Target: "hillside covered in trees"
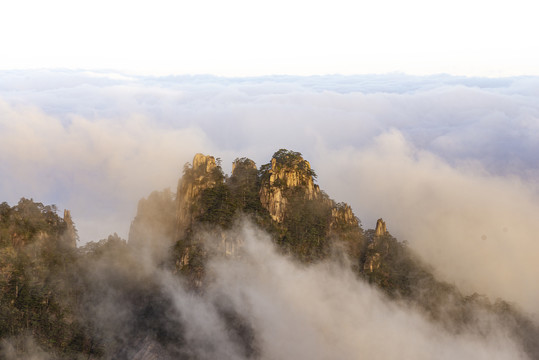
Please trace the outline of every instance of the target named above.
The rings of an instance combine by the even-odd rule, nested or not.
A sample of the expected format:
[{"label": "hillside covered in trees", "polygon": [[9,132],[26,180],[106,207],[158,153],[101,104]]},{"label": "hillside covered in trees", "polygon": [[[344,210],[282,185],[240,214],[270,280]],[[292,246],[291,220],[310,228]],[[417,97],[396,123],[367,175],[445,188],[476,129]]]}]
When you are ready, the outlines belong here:
[{"label": "hillside covered in trees", "polygon": [[[264,234],[270,241],[278,259],[287,259],[300,269],[331,269],[335,266],[366,288],[381,290],[380,301],[413,310],[451,336],[472,332],[480,338],[494,336],[498,328],[523,351],[523,357],[539,358],[539,328],[532,318],[502,299],[492,300],[478,294],[464,294],[453,285],[437,280],[433,271],[416,256],[407,245],[393,237],[382,219],[366,231],[348,204],[335,202],[316,183],[316,173],[300,153],[282,149],[273,154],[269,162],[258,167],[248,157],[234,160],[231,175],[225,175],[218,158],[196,154],[192,163],[185,166],[175,194],[171,190],[156,191],[140,201],[126,241],[114,234],[105,239],[77,247],[76,227],[68,210],[60,218],[56,208],[23,198],[14,207],[2,202],[0,209],[0,356],[10,359],[28,358],[79,359],[270,359],[267,339],[251,309],[239,306],[234,293],[228,291],[244,280],[236,265],[252,261],[253,246],[246,234]],[[234,282],[220,288],[224,272],[234,273]],[[261,272],[278,273],[283,266],[275,265]]]}]

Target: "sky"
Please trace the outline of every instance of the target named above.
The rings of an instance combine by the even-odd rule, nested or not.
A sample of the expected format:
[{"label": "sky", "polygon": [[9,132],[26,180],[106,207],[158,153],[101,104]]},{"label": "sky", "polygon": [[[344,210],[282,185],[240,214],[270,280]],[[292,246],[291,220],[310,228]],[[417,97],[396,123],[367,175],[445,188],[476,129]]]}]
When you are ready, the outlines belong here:
[{"label": "sky", "polygon": [[207,74],[226,76],[361,74],[397,72],[419,75],[444,73],[458,75],[495,77],[521,75],[539,75],[539,53],[535,37],[539,30],[535,15],[535,2],[530,0],[500,1],[485,0],[440,2],[421,0],[335,1],[252,1],[242,0],[220,1],[213,0],[189,1],[111,1],[98,0],[86,3],[63,0],[40,1],[23,0],[3,3],[0,25],[0,69],[66,68],[71,69],[113,69],[140,75]]},{"label": "sky", "polygon": [[22,1],[2,5],[0,24],[0,200],[14,205],[22,196],[71,210],[82,242],[102,240],[115,231],[126,239],[139,199],[166,187],[174,191],[184,165],[198,152],[221,157],[226,173],[235,157],[250,156],[260,167],[280,148],[302,152],[317,173],[319,185],[335,200],[348,202],[367,229],[383,216],[391,233],[409,244],[436,269],[438,276],[467,290],[475,289],[490,296],[513,300],[529,311],[539,314],[539,290],[536,285],[539,226],[535,218],[539,210],[539,49],[535,38],[539,28],[532,1],[454,1],[441,4],[427,1],[326,2],[282,1],[112,2]]}]

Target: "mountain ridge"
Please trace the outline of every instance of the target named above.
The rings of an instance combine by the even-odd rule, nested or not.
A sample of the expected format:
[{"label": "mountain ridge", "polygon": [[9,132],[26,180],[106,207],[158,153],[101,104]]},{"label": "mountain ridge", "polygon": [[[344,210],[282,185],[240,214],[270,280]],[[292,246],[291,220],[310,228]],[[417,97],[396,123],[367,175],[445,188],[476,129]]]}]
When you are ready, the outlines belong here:
[{"label": "mountain ridge", "polygon": [[[0,354],[9,359],[16,359],[42,349],[54,359],[134,359],[213,358],[226,354],[208,339],[192,337],[189,332],[189,314],[206,295],[215,291],[216,268],[207,264],[223,261],[228,264],[241,263],[246,250],[240,229],[247,225],[267,234],[277,252],[304,269],[336,263],[357,280],[383,292],[384,298],[398,306],[417,309],[424,316],[454,336],[472,330],[484,336],[495,332],[492,327],[498,324],[522,347],[529,358],[539,358],[539,326],[516,306],[499,299],[494,302],[479,294],[463,295],[456,286],[437,280],[433,271],[406,246],[391,235],[383,219],[378,220],[374,229],[364,230],[360,221],[348,204],[335,202],[315,183],[316,173],[299,152],[279,149],[269,162],[258,167],[249,158],[238,158],[233,162],[230,176],[223,173],[219,158],[196,153],[191,164],[185,164],[175,195],[171,190],[155,191],[139,201],[127,241],[116,235],[76,248],[76,228],[68,210],[61,219],[54,207],[23,199],[14,208],[4,203],[0,205],[0,314],[4,320],[0,325]],[[263,358],[260,336],[252,319],[244,309],[232,306],[226,297],[218,296],[212,306],[227,338],[238,357],[248,359]],[[212,357],[198,356],[199,350],[207,348]],[[486,314],[487,321],[482,321],[479,314]],[[189,304],[179,309],[178,302]]]}]

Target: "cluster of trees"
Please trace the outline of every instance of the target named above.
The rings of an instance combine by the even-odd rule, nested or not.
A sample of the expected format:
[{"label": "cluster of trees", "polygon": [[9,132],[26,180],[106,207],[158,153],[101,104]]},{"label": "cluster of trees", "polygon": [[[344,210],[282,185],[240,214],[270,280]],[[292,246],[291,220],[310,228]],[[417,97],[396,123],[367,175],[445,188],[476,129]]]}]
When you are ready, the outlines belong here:
[{"label": "cluster of trees", "polygon": [[[296,170],[303,174],[307,178],[317,179],[317,175],[315,171],[311,169],[309,163],[305,160],[303,158],[301,153],[285,149],[281,149],[273,154],[272,159],[269,163],[264,164],[260,166],[259,175],[262,182],[267,182],[269,178],[273,163],[275,161],[275,166],[274,171],[280,171],[283,167],[292,170]],[[278,182],[275,186],[280,186]]]},{"label": "cluster of trees", "polygon": [[69,231],[69,222],[57,215],[57,208],[22,198],[13,208],[6,203],[0,204],[0,358],[21,359],[36,355],[40,358],[69,359],[131,359],[144,340],[157,343],[182,343],[183,327],[171,314],[175,311],[170,296],[163,293],[159,277],[140,264],[143,258],[138,250],[116,234],[96,242],[90,242],[78,248],[72,245],[76,232]]},{"label": "cluster of trees", "polygon": [[[199,197],[193,205],[193,212],[197,214],[196,221],[208,224],[220,226],[224,228],[230,228],[237,216],[241,214],[247,214],[259,218],[265,215],[259,199],[259,193],[260,180],[256,166],[252,160],[245,158],[238,158],[233,162],[234,170],[230,177],[225,176],[219,162],[210,175],[210,179],[206,181],[212,181],[216,184],[205,189],[201,193]],[[191,174],[195,169],[190,168],[184,171],[184,177],[181,181],[190,180]]]},{"label": "cluster of trees", "polygon": [[12,208],[5,202],[0,205],[0,338],[15,338],[29,334],[43,347],[50,350],[60,350],[67,357],[84,352],[91,352],[91,341],[85,331],[85,323],[78,318],[77,300],[80,289],[74,287],[74,271],[77,265],[77,249],[73,247],[74,239],[66,238],[68,223],[58,216],[54,206],[48,206],[23,198]]},{"label": "cluster of trees", "polygon": [[[293,254],[299,260],[306,263],[313,262],[327,258],[330,254],[332,239],[329,232],[330,228],[332,204],[327,197],[322,198],[310,199],[306,198],[302,190],[295,189],[289,189],[285,192],[288,201],[283,222],[279,225],[280,233],[278,243],[283,250],[287,253]],[[361,241],[360,237],[354,240]]]}]

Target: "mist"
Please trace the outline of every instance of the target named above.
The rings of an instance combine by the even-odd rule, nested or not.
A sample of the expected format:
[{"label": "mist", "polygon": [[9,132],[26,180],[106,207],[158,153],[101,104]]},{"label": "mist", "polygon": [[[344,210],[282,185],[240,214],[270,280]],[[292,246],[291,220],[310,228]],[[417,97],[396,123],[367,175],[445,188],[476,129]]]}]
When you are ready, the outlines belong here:
[{"label": "mist", "polygon": [[[147,255],[146,249],[126,246],[120,242],[110,243],[98,253],[85,258],[82,277],[88,281],[83,299],[88,324],[114,352],[104,354],[105,358],[141,359],[156,356],[162,359],[188,358],[199,359],[350,359],[359,358],[396,359],[527,359],[527,356],[502,319],[478,308],[471,315],[466,327],[457,331],[442,322],[432,320],[418,307],[389,298],[377,288],[360,279],[351,271],[348,263],[332,259],[313,265],[300,264],[291,258],[278,253],[270,237],[246,219],[239,219],[233,228],[217,236],[215,231],[199,232],[197,236],[213,256],[208,259],[205,288],[194,291],[183,279],[162,268],[158,259]],[[44,352],[29,338],[5,341],[0,345],[0,353],[9,360],[17,359],[13,344],[17,344],[36,360],[53,358]],[[224,256],[219,250],[223,237],[240,245],[232,256]]]},{"label": "mist", "polygon": [[539,199],[536,183],[524,180],[516,175],[508,176],[493,175],[487,172],[477,162],[463,163],[453,167],[438,156],[415,147],[396,129],[377,137],[372,145],[360,151],[349,150],[335,151],[325,149],[321,154],[322,167],[338,172],[340,177],[329,180],[328,185],[339,198],[347,196],[358,214],[370,212],[374,216],[383,216],[388,223],[389,231],[400,239],[408,241],[411,247],[428,263],[432,265],[439,278],[458,285],[464,292],[485,294],[493,299],[500,298],[517,303],[529,312],[538,314],[539,291],[535,285],[538,268],[537,257],[539,250],[539,225],[535,217],[539,210]]},{"label": "mist", "polygon": [[[277,254],[273,248],[269,236],[245,223],[235,230],[243,245],[239,260],[217,258],[210,265],[211,273],[216,279],[204,296],[210,304],[224,304],[241,312],[253,328],[256,343],[262,359],[296,358],[301,359],[357,358],[362,357],[384,359],[406,358],[425,359],[437,358],[446,359],[464,358],[507,359],[526,358],[504,332],[504,326],[479,315],[474,327],[457,335],[443,330],[440,326],[430,322],[417,310],[401,304],[391,302],[375,289],[354,277],[346,266],[329,262],[310,267],[298,265],[290,259]],[[194,327],[193,332],[218,339],[219,327],[212,326],[211,317],[207,323],[199,321],[205,316],[190,314],[188,323]],[[192,307],[181,308],[183,302],[179,300],[180,312],[191,311]]]},{"label": "mist", "polygon": [[532,313],[538,314],[539,294],[533,278],[538,272],[538,227],[534,218],[539,206],[538,165],[536,155],[539,151],[538,78],[528,77],[496,79],[468,78],[445,76],[413,77],[400,74],[357,76],[230,78],[195,76],[154,78],[111,73],[55,70],[2,72],[0,90],[0,193],[2,200],[13,204],[24,196],[72,210],[82,244],[103,238],[114,232],[126,237],[138,200],[154,190],[170,187],[174,191],[184,163],[200,152],[220,157],[227,173],[233,158],[247,156],[261,166],[281,147],[301,152],[316,170],[320,187],[336,200],[349,202],[365,228],[373,227],[377,218],[383,217],[392,235],[407,241],[423,260],[433,266],[439,277],[464,289],[512,301]]}]

